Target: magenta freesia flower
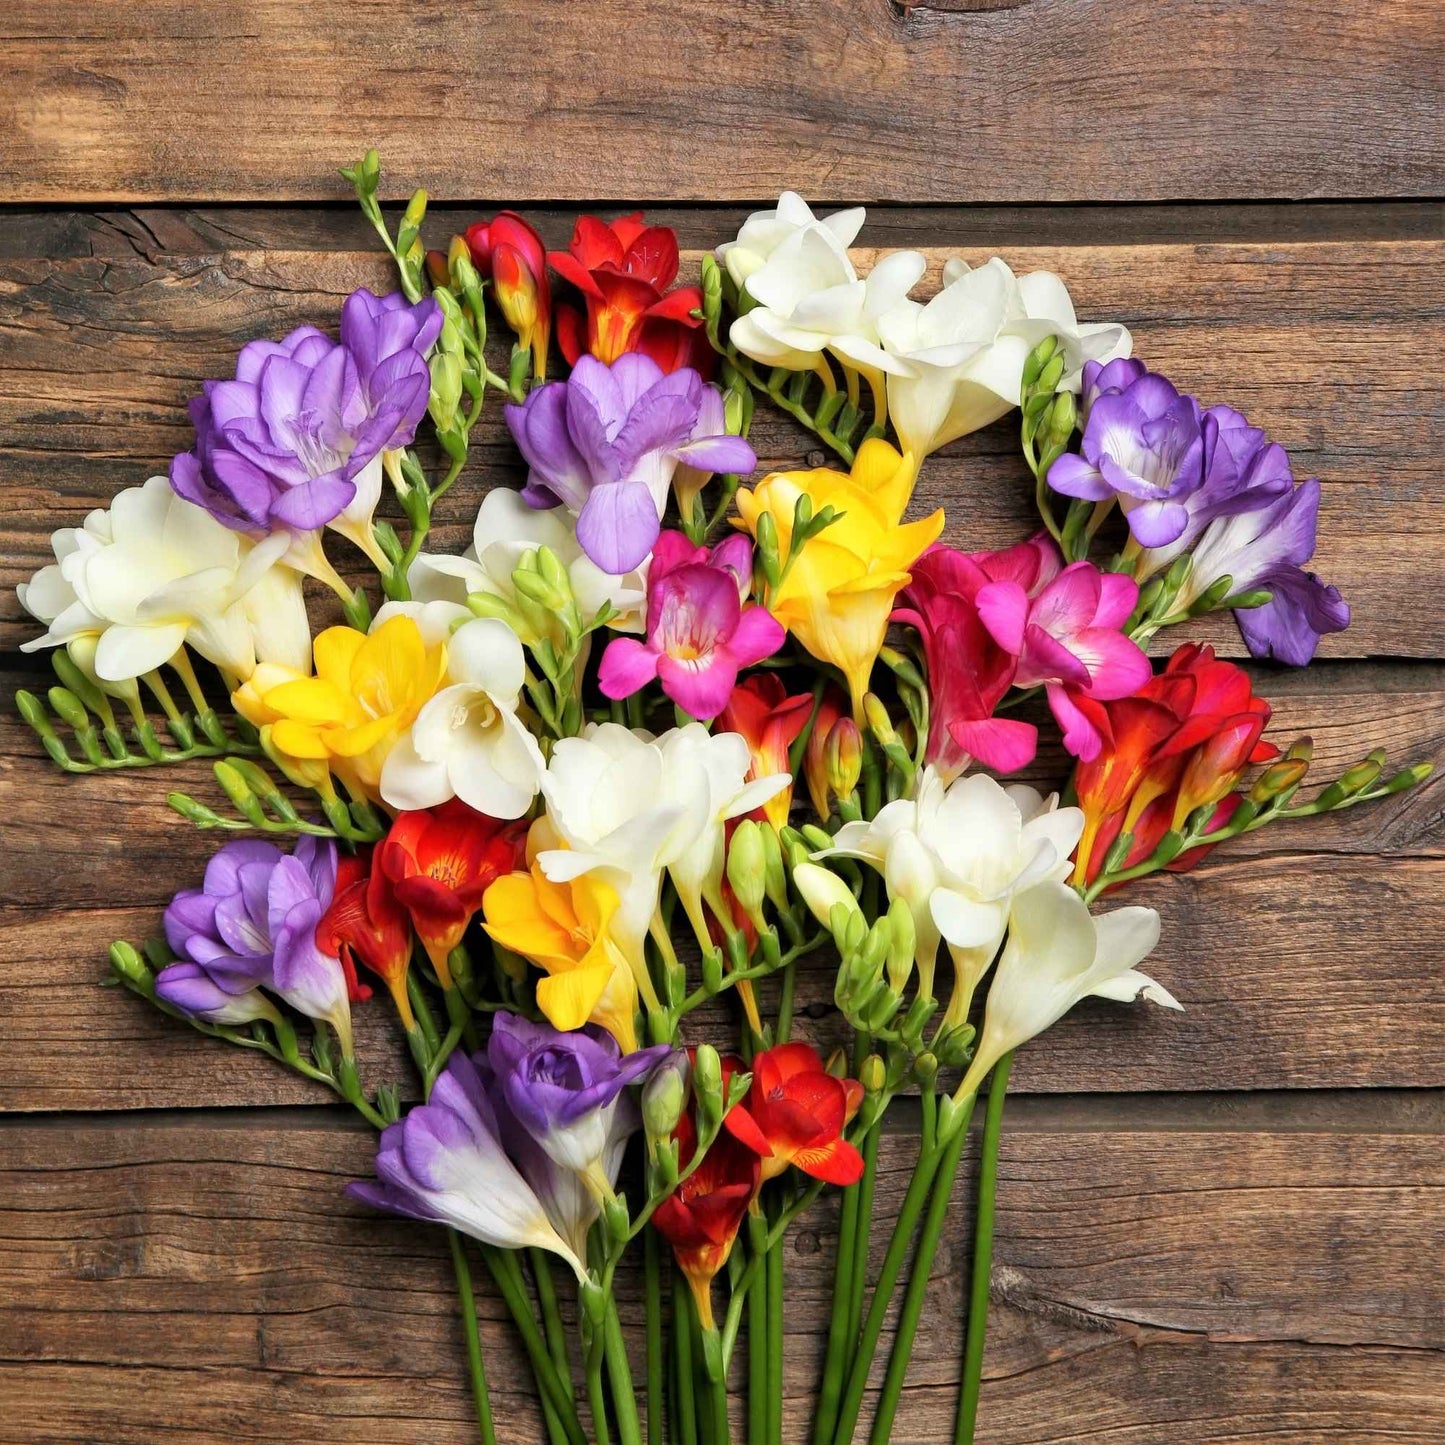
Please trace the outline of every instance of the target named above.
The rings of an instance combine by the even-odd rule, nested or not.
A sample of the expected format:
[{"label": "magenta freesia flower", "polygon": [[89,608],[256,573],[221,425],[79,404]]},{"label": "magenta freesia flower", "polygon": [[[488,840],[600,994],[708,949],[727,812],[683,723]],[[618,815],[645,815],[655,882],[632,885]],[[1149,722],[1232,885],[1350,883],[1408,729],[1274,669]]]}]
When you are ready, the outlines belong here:
[{"label": "magenta freesia flower", "polygon": [[1096,757],[1102,743],[1101,735],[1073,700],[1077,694],[1105,702],[1132,695],[1150,679],[1153,670],[1145,653],[1120,630],[1138,603],[1138,586],[1130,576],[1100,572],[1094,564],[1081,560],[1054,574],[1042,575],[1031,591],[1013,578],[990,582],[977,592],[979,618],[995,642],[1018,661],[1013,683],[1020,687],[1044,686],[1050,707],[1063,732],[1066,750],[1087,761]]},{"label": "magenta freesia flower", "polygon": [[577,539],[584,552],[602,571],[619,576],[639,566],[654,548],[673,475],[681,464],[702,472],[750,472],[757,462],[749,443],[724,431],[721,396],[694,369],[682,368],[667,374],[647,355],[628,352],[609,366],[591,356],[580,356],[568,381],[534,387],[523,404],[505,407],[507,422],[531,472],[522,497],[535,508],[563,505],[578,517]]},{"label": "magenta freesia flower", "polygon": [[604,695],[614,699],[626,698],[656,678],[669,698],[694,717],[705,720],[717,716],[728,703],[740,670],[774,654],[785,640],[785,629],[761,606],[745,602],[751,579],[751,541],[739,534],[728,538],[711,550],[693,546],[682,532],[668,531],[657,539],[650,571],[646,641],[625,637],[613,639],[602,658],[598,679]]},{"label": "magenta freesia flower", "polygon": [[925,757],[949,783],[975,759],[1004,774],[1026,766],[1035,755],[1038,729],[1017,719],[996,717],[994,713],[1014,682],[1019,658],[996,642],[980,617],[977,599],[984,586],[1006,580],[1028,593],[1043,585],[1059,572],[1059,554],[1042,532],[1029,541],[999,552],[966,554],[942,544],[931,546],[911,568],[911,582],[901,593],[891,619],[915,627],[922,641],[931,697],[930,728]]}]

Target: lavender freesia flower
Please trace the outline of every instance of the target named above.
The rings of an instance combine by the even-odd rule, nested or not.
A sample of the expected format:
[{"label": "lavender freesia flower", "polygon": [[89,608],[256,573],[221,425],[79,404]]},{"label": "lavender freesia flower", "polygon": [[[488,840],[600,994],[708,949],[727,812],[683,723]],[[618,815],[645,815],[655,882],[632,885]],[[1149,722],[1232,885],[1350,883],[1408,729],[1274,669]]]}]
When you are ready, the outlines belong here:
[{"label": "lavender freesia flower", "polygon": [[1175,608],[1181,611],[1227,577],[1231,594],[1266,589],[1272,598],[1262,607],[1236,610],[1236,618],[1252,655],[1303,666],[1312,659],[1322,634],[1343,630],[1351,615],[1338,590],[1303,569],[1315,550],[1320,488],[1317,480],[1307,479],[1296,487],[1285,450],[1230,407],[1217,406],[1205,413],[1207,443],[1204,484],[1184,502],[1189,520],[1173,544],[1144,551],[1141,558],[1142,577],[1160,571],[1182,553],[1193,550],[1191,569]]},{"label": "lavender freesia flower", "polygon": [[578,517],[577,538],[584,552],[603,572],[619,576],[641,565],[656,542],[671,480],[681,465],[694,471],[750,472],[757,460],[747,441],[722,431],[720,399],[695,370],[683,367],[666,376],[655,362],[641,353],[627,353],[609,366],[589,356],[580,357],[568,380],[536,387],[523,404],[506,407],[507,422],[531,471],[522,497],[538,509],[562,504]]},{"label": "lavender freesia flower", "polygon": [[243,1024],[257,1019],[278,1020],[280,1015],[274,1006],[257,987],[234,994],[219,986],[205,969],[193,962],[178,962],[167,966],[155,977],[156,996],[189,1017],[213,1024]]},{"label": "lavender freesia flower", "polygon": [[247,999],[259,987],[270,991],[310,1018],[325,1020],[335,1029],[347,1057],[353,1052],[349,1000],[344,970],[338,959],[319,949],[315,930],[334,893],[338,857],[334,842],[307,837],[300,840],[292,857],[262,841],[238,840],[224,846],[209,862],[201,889],[178,892],[166,910],[164,924],[168,942],[180,963],[194,965],[204,974],[176,973],[167,983],[171,1003],[201,1018],[223,1006],[207,986],[235,1000]]},{"label": "lavender freesia flower", "polygon": [[1079,425],[1085,428],[1094,403],[1102,396],[1119,394],[1148,372],[1143,361],[1130,357],[1120,357],[1105,363],[1086,361],[1082,372],[1079,405]]},{"label": "lavender freesia flower", "polygon": [[[230,527],[256,536],[285,528],[301,538],[329,524],[370,553],[377,552],[369,524],[382,485],[381,452],[410,444],[427,406],[431,378],[425,355],[438,335],[443,316],[430,298],[412,306],[399,293],[380,298],[361,288],[342,305],[339,343],[309,325],[296,329],[280,342],[257,339],[240,350],[234,380],[210,380],[189,406],[197,437],[194,450],[174,457],[169,475],[175,491]],[[297,566],[311,559],[305,548],[297,548]]]},{"label": "lavender freesia flower", "polygon": [[541,1194],[503,1143],[504,1130],[485,1076],[473,1059],[455,1054],[433,1089],[429,1100],[382,1133],[376,1161],[377,1181],[353,1182],[346,1192],[367,1204],[412,1218],[444,1223],[485,1243],[504,1248],[541,1247],[559,1255],[584,1279],[585,1225],[579,1239],[576,1216],[554,1221],[546,1202],[575,1211],[577,1200],[559,1200],[555,1175],[539,1176]]},{"label": "lavender freesia flower", "polygon": [[1201,485],[1204,476],[1205,426],[1199,403],[1156,374],[1144,373],[1129,379],[1123,368],[1100,389],[1102,368],[1091,362],[1085,369],[1083,386],[1089,412],[1078,455],[1067,453],[1056,460],[1048,472],[1048,485],[1064,495],[1096,501],[1117,497],[1127,516],[1132,536],[1143,546],[1163,546],[1178,538],[1189,520],[1183,501]]},{"label": "lavender freesia flower", "polygon": [[487,1057],[501,1093],[515,1118],[554,1162],[579,1177],[599,1198],[611,1193],[604,1162],[619,1106],[624,1107],[631,1129],[641,1122],[635,1102],[622,1096],[627,1086],[642,1079],[672,1051],[668,1045],[658,1045],[623,1056],[614,1038],[592,1024],[568,1034],[505,1012],[496,1014]]}]

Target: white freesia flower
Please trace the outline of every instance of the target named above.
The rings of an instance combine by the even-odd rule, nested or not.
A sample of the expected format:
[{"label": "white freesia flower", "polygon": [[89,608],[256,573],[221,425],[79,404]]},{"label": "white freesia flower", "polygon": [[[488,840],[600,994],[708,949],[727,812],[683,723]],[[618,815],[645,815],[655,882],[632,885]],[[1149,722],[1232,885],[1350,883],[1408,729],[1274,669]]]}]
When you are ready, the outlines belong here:
[{"label": "white freesia flower", "polygon": [[610,602],[618,615],[607,625],[616,631],[641,631],[646,617],[646,567],[615,577],[604,572],[583,554],[575,534],[575,519],[562,507],[542,511],[528,506],[517,491],[499,486],[485,496],[474,524],[473,545],[462,555],[422,552],[409,567],[408,580],[413,598],[422,601],[447,601],[463,605],[471,592],[489,593],[512,603],[517,595],[511,579],[524,553],[541,546],[549,547],[566,568],[584,621],[593,618],[605,602]]},{"label": "white freesia flower", "polygon": [[384,802],[406,811],[436,807],[455,796],[475,810],[498,819],[517,819],[529,810],[547,766],[535,739],[515,712],[526,677],[521,641],[504,622],[474,617],[455,630],[447,644],[447,684],[423,706],[411,728],[397,740],[382,769],[380,789]]},{"label": "white freesia flower", "polygon": [[889,410],[904,448],[921,457],[998,419],[1020,403],[1023,367],[1029,352],[1049,334],[1060,338],[1065,359],[1062,389],[1078,390],[1083,362],[1129,356],[1133,344],[1129,331],[1119,323],[1080,325],[1064,283],[1055,274],[1041,270],[1018,277],[1002,259],[995,257],[975,271],[958,257],[945,263],[943,288],[925,304],[905,298],[879,319],[878,331],[883,347],[895,358],[887,382]]},{"label": "white freesia flower", "polygon": [[[284,532],[253,544],[173,492],[166,477],[153,477],[140,487],[122,490],[108,509],[90,512],[80,528],[58,530],[51,538],[57,560],[17,590],[23,607],[49,626],[46,634],[23,645],[25,651],[80,642],[79,653],[89,655],[86,639],[94,642],[92,665],[98,678],[111,684],[133,679],[166,664],[187,644],[228,673],[245,680],[260,660],[309,670],[309,637],[299,574],[277,565],[289,542]],[[248,594],[265,579],[259,604],[248,611]]]},{"label": "white freesia flower", "polygon": [[890,898],[903,898],[912,913],[916,934],[916,960],[922,989],[931,992],[935,959],[941,937],[948,942],[955,966],[956,987],[945,1021],[963,1022],[973,990],[992,959],[1007,929],[1010,901],[1016,893],[1050,877],[1064,878],[1084,824],[1079,808],[1062,808],[1024,785],[1005,787],[985,774],[962,776],[947,788],[931,766],[921,774],[914,798],[890,802],[872,820],[844,824],[831,847],[814,856],[851,856],[867,862],[883,875]]},{"label": "white freesia flower", "polygon": [[759,210],[749,215],[734,241],[724,243],[716,248],[717,259],[723,264],[734,283],[741,289],[747,279],[764,265],[781,245],[803,230],[819,225],[828,230],[843,248],[851,246],[867,216],[864,208],[856,207],[822,218],[816,218],[807,203],[794,191],[783,191],[774,210]]},{"label": "white freesia flower", "polygon": [[926,268],[925,258],[916,251],[898,251],[882,257],[863,280],[857,276],[844,243],[824,224],[816,223],[796,231],[778,244],[763,265],[747,276],[746,289],[757,305],[733,321],[729,335],[733,344],[744,354],[765,365],[806,372],[820,368],[825,350],[876,382],[880,374],[903,365],[879,346],[878,320],[904,299]]},{"label": "white freesia flower", "polygon": [[963,1094],[976,1089],[999,1059],[1051,1026],[1087,995],[1128,1003],[1140,996],[1169,1009],[1183,1008],[1164,987],[1135,967],[1154,949],[1160,934],[1159,916],[1152,908],[1128,907],[1094,917],[1074,889],[1052,878],[1018,894],[1012,902],[1008,939],[989,990],[984,1020],[975,1055],[961,1088]]},{"label": "white freesia flower", "polygon": [[728,820],[746,814],[772,798],[792,781],[790,773],[773,774],[748,782],[747,777],[751,761],[747,743],[739,734],[728,732],[710,733],[702,723],[692,723],[664,734],[657,740],[664,759],[666,786],[681,793],[690,789],[695,776],[705,778],[708,794],[707,814],[703,826],[687,846],[668,863],[668,871],[700,944],[711,947],[703,900],[723,914],[721,887],[725,869],[725,825]]},{"label": "white freesia flower", "polygon": [[613,924],[613,936],[632,967],[645,1000],[656,998],[645,963],[644,942],[657,907],[663,871],[681,857],[707,828],[714,810],[711,779],[700,767],[686,772],[669,765],[662,746],[650,736],[614,723],[590,724],[580,736],[557,742],[541,784],[547,812],[534,826],[528,843],[548,878],[559,883],[593,872],[618,894],[620,905]]}]

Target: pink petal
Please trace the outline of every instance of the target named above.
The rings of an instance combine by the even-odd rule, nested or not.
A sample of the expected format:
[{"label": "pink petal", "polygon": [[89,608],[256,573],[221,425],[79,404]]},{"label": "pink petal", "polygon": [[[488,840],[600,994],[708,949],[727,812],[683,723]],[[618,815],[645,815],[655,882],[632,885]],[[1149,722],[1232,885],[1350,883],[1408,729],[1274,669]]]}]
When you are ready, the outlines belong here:
[{"label": "pink petal", "polygon": [[976,602],[979,617],[990,634],[1001,648],[1015,656],[1022,652],[1025,628],[1030,612],[1029,599],[1023,587],[1017,581],[1003,580],[988,583],[978,591]]},{"label": "pink petal", "polygon": [[1133,578],[1125,574],[1113,573],[1102,573],[1100,579],[1101,594],[1093,626],[1120,629],[1137,605],[1139,588]]},{"label": "pink petal", "polygon": [[649,579],[654,584],[677,567],[690,563],[706,562],[706,549],[694,546],[684,533],[672,529],[661,533],[653,547]]},{"label": "pink petal", "polygon": [[1101,595],[1100,572],[1091,562],[1078,562],[1064,569],[1035,599],[1031,620],[1057,638],[1062,639],[1094,622]]},{"label": "pink petal", "polygon": [[753,605],[744,609],[732,634],[725,644],[727,651],[738,668],[751,666],[773,655],[782,646],[786,636],[786,630],[764,607]]},{"label": "pink petal", "polygon": [[614,700],[630,696],[658,676],[659,654],[633,638],[619,637],[610,642],[599,664],[598,682],[603,694]]},{"label": "pink petal", "polygon": [[957,743],[986,766],[1004,774],[1028,766],[1035,756],[1037,744],[1037,730],[1033,725],[1010,719],[991,718],[980,721],[955,721],[949,725],[949,733]]},{"label": "pink petal", "polygon": [[1031,622],[1025,630],[1024,645],[1020,655],[1020,668],[1016,680],[1020,686],[1031,686],[1043,682],[1063,682],[1087,688],[1090,678],[1088,668],[1072,649],[1076,639],[1070,635],[1066,644]]},{"label": "pink petal", "polygon": [[1064,746],[1069,753],[1084,762],[1092,762],[1098,755],[1102,746],[1102,736],[1079,707],[1075,703],[1068,690],[1060,686],[1051,685],[1045,690],[1051,710],[1063,733]]},{"label": "pink petal", "polygon": [[717,716],[727,704],[737,680],[737,668],[730,654],[723,649],[708,658],[685,662],[663,655],[657,661],[657,676],[666,695],[687,713],[700,720],[708,720]]},{"label": "pink petal", "polygon": [[1090,627],[1080,632],[1071,639],[1072,651],[1087,669],[1091,680],[1088,686],[1089,695],[1096,700],[1106,701],[1132,696],[1152,678],[1152,666],[1147,656],[1137,645],[1117,630],[1103,627]]}]

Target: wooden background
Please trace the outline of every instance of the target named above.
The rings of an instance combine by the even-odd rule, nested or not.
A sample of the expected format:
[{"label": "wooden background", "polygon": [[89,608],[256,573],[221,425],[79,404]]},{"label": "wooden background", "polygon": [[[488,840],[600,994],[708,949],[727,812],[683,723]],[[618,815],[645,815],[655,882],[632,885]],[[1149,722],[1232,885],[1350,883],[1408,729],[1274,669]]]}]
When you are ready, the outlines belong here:
[{"label": "wooden background", "polygon": [[[14,687],[45,682],[44,663],[15,651],[33,630],[10,590],[47,558],[47,534],[158,470],[190,440],[182,404],[250,338],[332,320],[344,294],[387,277],[334,169],[379,144],[390,198],[429,186],[437,241],[503,203],[531,203],[555,245],[579,209],[647,203],[695,249],[730,236],[743,213],[792,185],[823,204],[872,203],[866,239],[1058,269],[1087,317],[1127,320],[1140,354],[1200,396],[1239,405],[1324,483],[1318,565],[1355,606],[1355,622],[1306,673],[1253,668],[1277,707],[1274,736],[1314,735],[1322,774],[1382,745],[1400,760],[1445,757],[1445,494],[1441,484],[1443,20],[1439,0],[932,0],[514,0],[408,7],[371,0],[8,0],[0,25],[0,658],[7,697],[0,746],[0,1442],[465,1441],[471,1437],[449,1276],[436,1238],[345,1204],[339,1186],[368,1167],[370,1138],[333,1107],[260,1061],[195,1037],[97,985],[110,939],[149,933],[170,890],[196,881],[213,845],[166,812],[162,775],[72,780],[49,770],[7,704]],[[1085,1007],[1020,1058],[1005,1138],[982,1439],[997,1445],[1445,1441],[1445,783],[1322,822],[1280,826],[1137,893],[1166,917],[1156,969],[1189,1011]],[[953,445],[925,468],[924,501],[947,503],[951,542],[1002,545],[1030,526],[1023,471],[1007,424]],[[935,1445],[950,1427],[969,1225],[963,1206],[953,1214],[894,1438]],[[788,1419],[807,1423],[834,1214],[820,1205],[789,1252]],[[444,511],[441,541],[460,548],[483,488],[519,477],[503,432],[490,424]],[[507,1332],[484,1300],[496,1402],[510,1443],[540,1438]],[[763,463],[797,463],[807,438],[759,419]],[[373,1013],[362,1023],[371,1078],[401,1066]],[[906,1131],[884,1141],[883,1211],[909,1165]]]}]

